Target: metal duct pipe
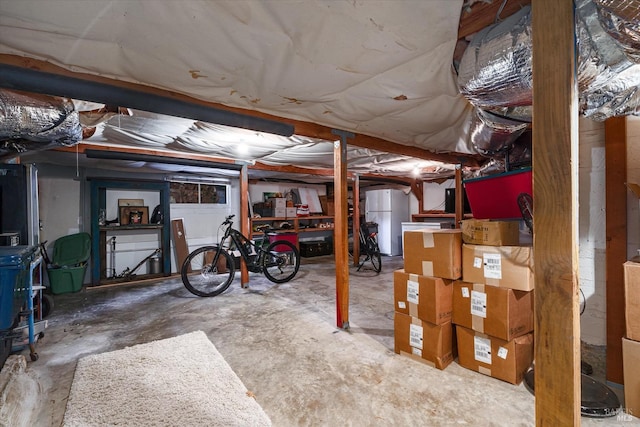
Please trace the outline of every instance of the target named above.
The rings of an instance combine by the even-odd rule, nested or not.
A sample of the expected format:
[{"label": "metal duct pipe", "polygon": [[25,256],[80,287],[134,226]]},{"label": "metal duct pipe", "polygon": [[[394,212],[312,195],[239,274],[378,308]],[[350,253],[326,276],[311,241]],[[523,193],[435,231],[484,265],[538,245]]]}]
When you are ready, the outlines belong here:
[{"label": "metal duct pipe", "polygon": [[491,157],[500,153],[504,153],[510,149],[515,141],[528,127],[528,123],[517,121],[504,117],[499,116],[487,111],[476,108],[476,113],[471,126],[471,141],[474,147],[480,154]]},{"label": "metal duct pipe", "polygon": [[622,48],[629,59],[636,63],[640,63],[640,0],[594,0],[598,10],[599,20],[606,32],[619,43]]},{"label": "metal duct pipe", "polygon": [[253,116],[245,115],[157,95],[107,84],[28,69],[4,64],[0,64],[0,86],[5,88],[52,95],[103,103],[109,105],[125,106],[130,108],[224,125],[280,135],[288,137],[293,135],[294,127],[288,124]]},{"label": "metal duct pipe", "polygon": [[0,89],[0,156],[12,155],[28,151],[39,150],[61,145],[69,146],[74,145],[82,139],[82,130],[79,120],[79,116],[71,100],[45,95],[30,94],[14,91]]},{"label": "metal duct pipe", "polygon": [[[467,48],[460,63],[458,79],[461,92],[474,106],[520,120],[523,116],[513,117],[508,114],[513,107],[521,109],[532,105],[531,30],[530,8],[526,7],[509,18],[478,33]],[[602,28],[595,5],[591,0],[577,0],[576,29],[578,52],[578,80],[580,95],[580,111],[582,115],[599,120],[614,116],[637,113],[640,103],[640,95],[637,88],[640,84],[640,68],[628,59],[620,47]]]}]

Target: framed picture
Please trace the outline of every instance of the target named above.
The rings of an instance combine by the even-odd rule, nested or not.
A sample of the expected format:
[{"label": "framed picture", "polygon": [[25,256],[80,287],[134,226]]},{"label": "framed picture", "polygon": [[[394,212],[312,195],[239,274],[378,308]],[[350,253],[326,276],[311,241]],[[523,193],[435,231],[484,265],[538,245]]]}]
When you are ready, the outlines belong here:
[{"label": "framed picture", "polygon": [[149,210],[148,206],[119,206],[119,221],[120,225],[142,225],[149,224]]},{"label": "framed picture", "polygon": [[144,200],[142,199],[118,199],[118,205],[119,207],[124,206],[143,206],[144,204]]}]

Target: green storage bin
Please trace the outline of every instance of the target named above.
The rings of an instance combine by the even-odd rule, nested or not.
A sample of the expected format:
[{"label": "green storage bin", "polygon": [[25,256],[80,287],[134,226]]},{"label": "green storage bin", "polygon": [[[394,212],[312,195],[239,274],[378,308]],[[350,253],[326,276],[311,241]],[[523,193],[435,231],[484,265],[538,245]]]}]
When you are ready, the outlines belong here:
[{"label": "green storage bin", "polygon": [[60,294],[76,292],[81,290],[87,266],[86,263],[85,265],[74,267],[70,267],[52,268],[47,270],[48,274],[51,292],[54,294]]},{"label": "green storage bin", "polygon": [[61,237],[55,241],[54,246],[52,262],[55,267],[47,269],[51,292],[55,294],[78,292],[82,287],[83,282],[87,266],[87,261],[90,255],[91,243],[89,234],[83,232]]}]

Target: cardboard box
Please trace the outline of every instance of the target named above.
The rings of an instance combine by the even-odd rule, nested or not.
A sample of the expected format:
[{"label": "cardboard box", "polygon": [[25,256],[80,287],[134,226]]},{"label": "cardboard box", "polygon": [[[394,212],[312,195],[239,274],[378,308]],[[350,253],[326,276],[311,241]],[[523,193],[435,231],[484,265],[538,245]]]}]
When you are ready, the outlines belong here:
[{"label": "cardboard box", "polygon": [[491,246],[463,244],[462,251],[462,263],[463,281],[470,283],[478,283],[526,291],[534,290],[533,259],[533,248],[529,246]]},{"label": "cardboard box", "polygon": [[273,217],[278,218],[286,218],[286,208],[274,208],[273,211]]},{"label": "cardboard box", "polygon": [[453,323],[488,335],[508,341],[534,330],[534,298],[533,291],[521,291],[481,284],[474,284],[458,281],[453,284]]},{"label": "cardboard box", "polygon": [[624,265],[625,304],[626,324],[626,337],[632,340],[640,341],[640,263],[628,261]]},{"label": "cardboard box", "polygon": [[454,359],[454,348],[453,327],[450,321],[439,325],[435,325],[421,320],[411,316],[396,312],[394,315],[394,349],[396,353],[400,354],[442,370],[448,366]]},{"label": "cardboard box", "polygon": [[493,246],[515,246],[519,245],[520,236],[519,225],[519,221],[496,221],[486,220],[470,219],[461,221],[462,239],[463,243]]},{"label": "cardboard box", "polygon": [[533,333],[526,334],[509,341],[502,340],[461,326],[456,326],[457,343],[459,364],[468,369],[514,384],[519,384],[533,361],[534,352]]},{"label": "cardboard box", "polygon": [[462,273],[461,248],[462,242],[460,230],[424,229],[422,230],[405,230],[403,242],[404,266],[405,273],[450,279],[459,279]]},{"label": "cardboard box", "polygon": [[297,208],[295,207],[286,207],[285,210],[285,217],[288,218],[296,218],[297,216]]},{"label": "cardboard box", "polygon": [[624,383],[625,413],[636,416],[640,416],[640,369],[637,368],[640,364],[640,342],[622,338],[623,368]]},{"label": "cardboard box", "polygon": [[285,209],[286,207],[286,199],[284,198],[269,198],[268,201],[270,201],[273,208],[276,209]]},{"label": "cardboard box", "polygon": [[410,274],[401,269],[394,271],[394,303],[395,311],[403,314],[408,315],[433,324],[441,324],[451,321],[452,314],[453,292],[453,281],[450,279],[446,279]]}]

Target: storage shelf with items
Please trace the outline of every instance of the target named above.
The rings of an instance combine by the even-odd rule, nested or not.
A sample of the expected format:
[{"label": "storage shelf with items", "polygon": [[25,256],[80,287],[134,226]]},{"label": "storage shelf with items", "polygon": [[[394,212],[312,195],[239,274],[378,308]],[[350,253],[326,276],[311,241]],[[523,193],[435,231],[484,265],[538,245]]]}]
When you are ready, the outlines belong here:
[{"label": "storage shelf with items", "polygon": [[[125,280],[129,281],[134,276],[138,280],[160,277],[169,275],[171,270],[169,203],[169,182],[160,181],[108,179],[90,178],[91,192],[91,236],[92,240],[91,261],[91,284],[95,286],[103,284],[125,281],[121,278],[117,278],[115,272],[107,276],[107,248],[115,237],[122,237],[130,240],[136,240],[140,235],[149,234],[153,235],[152,240],[157,239],[160,261],[160,273],[138,274],[132,275]],[[122,206],[118,200],[118,216],[116,220],[110,221],[106,220],[107,204],[107,192],[151,192],[159,202],[157,207],[158,212],[150,215],[148,208],[142,199],[139,206],[134,205]],[[114,269],[114,265],[109,265],[110,269]]]},{"label": "storage shelf with items", "polygon": [[251,228],[253,237],[259,237],[263,232],[257,231],[257,227],[266,224],[270,225],[272,231],[287,231],[299,233],[314,232],[320,232],[333,231],[334,227],[334,216],[303,216],[290,218],[282,217],[271,217],[251,218]]}]

